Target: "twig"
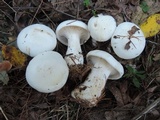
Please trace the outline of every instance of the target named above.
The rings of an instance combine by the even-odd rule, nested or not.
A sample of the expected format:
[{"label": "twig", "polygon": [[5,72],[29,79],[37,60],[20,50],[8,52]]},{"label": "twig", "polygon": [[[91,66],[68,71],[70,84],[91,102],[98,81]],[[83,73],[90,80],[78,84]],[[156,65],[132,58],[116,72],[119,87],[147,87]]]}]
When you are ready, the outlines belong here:
[{"label": "twig", "polygon": [[7,120],[8,120],[8,119],[3,110],[1,106],[0,105],[0,110],[5,118]]},{"label": "twig", "polygon": [[[52,21],[50,18],[42,8],[41,10],[48,19],[54,26],[55,28],[56,26],[57,25],[53,22]],[[54,30],[55,32],[55,29]]]},{"label": "twig", "polygon": [[159,43],[149,40],[146,41],[148,42],[156,45],[160,45]]},{"label": "twig", "polygon": [[80,105],[79,105],[76,115],[76,119],[74,120],[78,120],[78,117],[80,109]]},{"label": "twig", "polygon": [[157,99],[151,104],[140,113],[131,119],[132,120],[137,120],[143,116],[143,115],[147,113],[157,105],[158,105],[160,101],[160,97]]},{"label": "twig", "polygon": [[3,2],[4,3],[11,9],[16,13],[16,10],[12,9],[14,8],[12,7],[4,0],[2,0]]},{"label": "twig", "polygon": [[80,0],[78,0],[77,9],[76,19],[80,18],[79,17],[79,8]]},{"label": "twig", "polygon": [[69,120],[69,111],[67,103],[66,105],[65,103],[67,115],[67,120]]},{"label": "twig", "polygon": [[9,15],[5,12],[0,9],[0,10],[11,22],[16,25],[15,23],[10,16],[11,15]]},{"label": "twig", "polygon": [[41,2],[38,7],[30,23],[32,24],[37,14],[41,7],[43,3],[43,0],[41,0]]},{"label": "twig", "polygon": [[50,0],[52,4],[52,5],[63,4],[70,2],[74,1],[72,0],[68,0],[57,2],[52,2],[52,0]]},{"label": "twig", "polygon": [[4,34],[11,35],[11,33],[4,32],[0,30],[0,33]]},{"label": "twig", "polygon": [[56,10],[54,11],[58,12],[65,15],[70,17],[76,19],[76,17],[67,13],[61,11],[54,8],[51,9]]}]

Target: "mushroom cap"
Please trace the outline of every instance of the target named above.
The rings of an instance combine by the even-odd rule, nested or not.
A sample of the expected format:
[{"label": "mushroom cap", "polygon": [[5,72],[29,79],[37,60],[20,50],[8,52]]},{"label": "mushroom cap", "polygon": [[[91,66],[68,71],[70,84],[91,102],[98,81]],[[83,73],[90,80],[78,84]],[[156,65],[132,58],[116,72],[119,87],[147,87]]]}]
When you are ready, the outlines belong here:
[{"label": "mushroom cap", "polygon": [[68,44],[67,36],[73,34],[71,33],[78,34],[80,39],[80,43],[81,45],[83,44],[89,39],[90,35],[89,31],[88,30],[87,26],[84,22],[76,20],[67,20],[59,24],[56,30],[56,35],[58,40],[62,43],[67,46]]},{"label": "mushroom cap", "polygon": [[[135,24],[130,22],[124,22],[120,24],[119,24],[116,29],[111,39],[111,45],[113,49],[113,50],[118,57],[125,59],[132,59],[140,55],[143,51],[145,47],[146,41],[143,33],[139,27]],[[132,34],[131,36],[129,35]]]},{"label": "mushroom cap", "polygon": [[108,78],[109,79],[115,80],[121,78],[124,73],[124,71],[123,67],[113,56],[106,52],[101,50],[93,50],[89,52],[86,57],[87,58],[87,62],[93,64],[93,65],[96,64],[97,60],[98,62],[102,61],[102,63],[106,64],[104,65],[109,65],[109,67],[111,67],[113,71],[112,70]]},{"label": "mushroom cap", "polygon": [[65,84],[68,78],[69,70],[67,65],[65,61],[61,55],[57,52],[53,51],[47,51],[42,53],[41,53],[34,57],[29,63],[26,70],[26,79],[29,85],[33,88],[40,92],[44,93],[48,93],[56,91],[62,88]]},{"label": "mushroom cap", "polygon": [[116,28],[116,23],[115,19],[112,16],[108,15],[99,14],[96,16],[94,16],[89,19],[88,24],[88,29],[90,32],[92,38],[97,41],[102,42],[109,40],[112,36]]},{"label": "mushroom cap", "polygon": [[34,24],[30,25],[24,28],[19,34],[17,38],[17,45],[20,50],[24,53],[32,57],[33,57],[42,52],[52,50],[55,48],[57,43],[56,36],[53,30],[47,26],[42,24]]}]

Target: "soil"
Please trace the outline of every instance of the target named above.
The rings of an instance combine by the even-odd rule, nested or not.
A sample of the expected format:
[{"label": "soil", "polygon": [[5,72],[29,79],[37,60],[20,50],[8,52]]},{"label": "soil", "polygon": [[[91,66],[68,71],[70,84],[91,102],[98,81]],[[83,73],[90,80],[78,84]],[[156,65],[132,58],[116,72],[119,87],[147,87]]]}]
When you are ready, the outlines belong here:
[{"label": "soil", "polygon": [[[160,116],[160,106],[159,102],[160,94],[160,35],[159,33],[154,36],[146,39],[146,46],[142,54],[133,60],[124,60],[116,56],[112,49],[109,41],[101,43],[97,42],[95,46],[92,43],[91,37],[82,47],[84,57],[89,51],[98,49],[103,50],[113,55],[123,66],[125,70],[124,76],[120,79],[116,81],[108,81],[105,88],[103,97],[95,107],[89,108],[78,103],[71,97],[70,93],[75,87],[84,81],[86,77],[90,72],[92,66],[87,65],[86,58],[84,66],[75,66],[70,69],[70,74],[66,85],[58,91],[46,94],[36,91],[27,84],[25,77],[25,70],[29,62],[32,58],[28,56],[25,65],[22,67],[13,66],[7,73],[9,77],[9,80],[7,84],[0,83],[0,120],[130,120],[128,119],[137,120],[159,120]],[[94,15],[101,13],[111,15],[116,19],[117,25],[123,22],[127,21],[136,23],[138,26],[140,21],[143,22],[142,19],[137,17],[135,13],[138,13],[137,8],[144,7],[141,0],[115,0],[113,1],[107,0],[44,0],[0,0],[0,41],[1,45],[16,46],[16,39],[20,31],[27,26],[36,23],[42,23],[50,27],[55,31],[56,27],[63,21],[71,19],[81,20],[87,24],[88,20]],[[59,42],[55,50],[65,57],[67,47]],[[146,12],[148,16],[155,13],[160,13],[155,7]],[[149,0],[150,4],[152,2],[152,6],[160,5],[160,1],[156,0],[154,1]],[[132,70],[141,71],[140,75],[145,77],[137,77],[137,73],[132,73]],[[137,87],[134,78],[138,79],[139,88]],[[128,66],[132,66],[131,74],[129,71]],[[158,99],[157,104],[152,104]],[[146,15],[144,11],[142,15]],[[140,117],[136,118],[138,114]],[[136,22],[138,18],[139,22]]]}]

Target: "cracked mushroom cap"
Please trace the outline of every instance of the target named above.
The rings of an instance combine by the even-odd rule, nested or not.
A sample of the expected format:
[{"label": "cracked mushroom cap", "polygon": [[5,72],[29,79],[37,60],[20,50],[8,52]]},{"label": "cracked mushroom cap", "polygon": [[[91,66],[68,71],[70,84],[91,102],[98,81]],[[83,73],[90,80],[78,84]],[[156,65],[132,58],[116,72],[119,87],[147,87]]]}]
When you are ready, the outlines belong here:
[{"label": "cracked mushroom cap", "polygon": [[62,88],[65,84],[68,78],[69,70],[67,64],[63,58],[58,52],[51,51],[48,51],[41,53],[34,57],[29,63],[26,70],[26,79],[29,85],[33,88],[40,92],[44,93],[48,93],[56,91]]},{"label": "cracked mushroom cap", "polygon": [[53,50],[56,47],[57,43],[56,36],[53,30],[47,26],[42,24],[33,24],[31,25],[30,25],[24,28],[19,34],[17,38],[17,45],[20,50],[24,53],[32,57],[33,57],[42,52],[47,51]]},{"label": "cracked mushroom cap", "polygon": [[89,19],[88,24],[88,30],[90,31],[91,37],[95,40],[99,42],[103,42],[109,40],[112,36],[116,28],[116,22],[114,18],[112,16],[108,15],[99,14],[96,16],[94,16]]},{"label": "cracked mushroom cap", "polygon": [[113,56],[106,52],[101,50],[94,50],[92,51],[91,51],[87,54],[86,59],[87,57],[87,62],[93,64],[93,65],[96,64],[97,61],[102,62],[100,63],[107,65],[105,66],[110,66],[108,67],[112,70],[108,78],[109,79],[115,80],[121,78],[124,73],[124,71],[123,67]]},{"label": "cracked mushroom cap", "polygon": [[116,29],[111,39],[111,45],[113,49],[113,50],[118,57],[125,59],[132,59],[140,55],[143,51],[145,47],[146,41],[143,33],[139,27],[135,24],[130,22],[124,22],[120,24],[119,24]]},{"label": "cracked mushroom cap", "polygon": [[81,45],[87,41],[89,39],[90,35],[89,31],[88,30],[87,26],[84,22],[76,20],[67,20],[59,24],[56,30],[56,35],[59,41],[62,43],[67,46],[68,44],[67,36],[71,35],[71,33],[77,34],[78,35],[80,39],[80,43]]}]

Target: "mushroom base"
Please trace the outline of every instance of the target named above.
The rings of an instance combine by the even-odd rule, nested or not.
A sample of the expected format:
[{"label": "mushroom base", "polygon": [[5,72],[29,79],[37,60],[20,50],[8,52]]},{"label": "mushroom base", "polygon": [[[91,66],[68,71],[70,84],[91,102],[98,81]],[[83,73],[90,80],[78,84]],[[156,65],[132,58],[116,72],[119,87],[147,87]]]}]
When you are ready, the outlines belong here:
[{"label": "mushroom base", "polygon": [[82,104],[80,105],[86,108],[91,108],[97,106],[98,103],[104,98],[105,94],[104,90],[102,90],[101,96],[93,98],[92,100],[82,99],[77,97],[76,99],[75,97],[75,101],[80,104]]},{"label": "mushroom base", "polygon": [[91,72],[83,83],[77,87],[72,91],[71,96],[77,100],[75,101],[78,101],[80,103],[90,107],[96,106],[97,104],[100,100],[104,94],[103,93],[107,79],[110,74],[110,70],[111,72],[112,70],[107,64],[106,62],[106,65],[104,64],[101,65],[101,63],[104,61],[97,61],[97,62],[92,69]]}]

